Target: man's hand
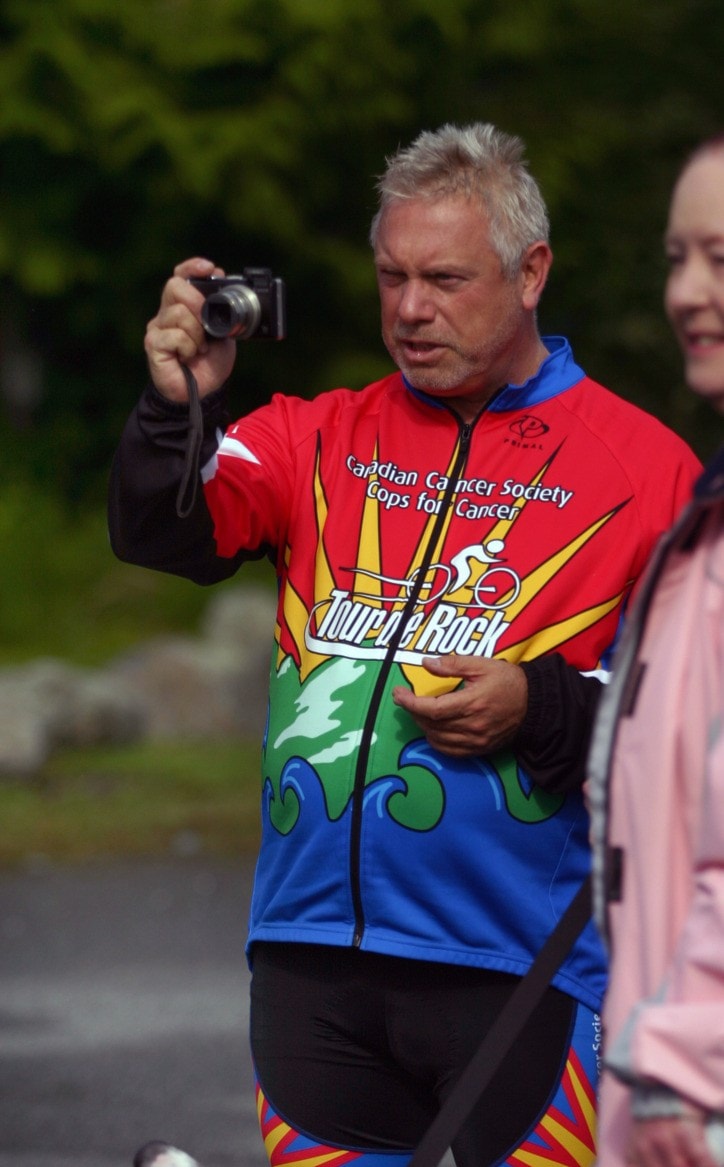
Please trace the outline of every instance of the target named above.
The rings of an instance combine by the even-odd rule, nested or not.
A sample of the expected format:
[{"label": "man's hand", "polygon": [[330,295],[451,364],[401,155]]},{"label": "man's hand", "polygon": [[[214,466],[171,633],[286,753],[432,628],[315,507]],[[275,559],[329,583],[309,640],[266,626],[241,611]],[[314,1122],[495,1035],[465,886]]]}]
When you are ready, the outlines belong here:
[{"label": "man's hand", "polygon": [[395,703],[409,712],[420,727],[431,745],[442,752],[457,757],[487,754],[509,743],[521,725],[527,709],[527,682],[524,671],[518,666],[502,660],[492,660],[451,654],[443,657],[426,659],[424,663],[428,671],[438,676],[460,678],[464,681],[462,688],[437,696],[417,696],[405,686],[396,686],[392,693]]},{"label": "man's hand", "polygon": [[162,395],[175,402],[187,402],[188,392],[182,364],[186,365],[195,377],[201,398],[219,388],[226,381],[234,364],[236,344],[230,339],[209,341],[199,317],[204,301],[202,293],[188,283],[188,279],[224,275],[223,271],[208,260],[196,257],[176,265],[173,276],[164,287],[158,313],[149,323],[146,330],[145,345],[152,381]]},{"label": "man's hand", "polygon": [[640,1120],[634,1122],[625,1160],[633,1167],[717,1167],[717,1160],[713,1157],[706,1140],[705,1131],[705,1117],[703,1113],[692,1109],[691,1113],[683,1116]]}]

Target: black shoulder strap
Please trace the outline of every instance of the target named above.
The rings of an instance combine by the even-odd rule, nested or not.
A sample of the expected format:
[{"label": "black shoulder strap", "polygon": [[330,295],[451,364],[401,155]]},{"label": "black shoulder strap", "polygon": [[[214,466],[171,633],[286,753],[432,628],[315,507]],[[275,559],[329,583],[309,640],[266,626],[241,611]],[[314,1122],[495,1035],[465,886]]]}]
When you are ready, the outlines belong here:
[{"label": "black shoulder strap", "polygon": [[591,916],[591,880],[588,876],[544,944],[530,969],[516,987],[422,1139],[409,1163],[409,1167],[437,1167],[460,1127],[493,1077],[513,1042],[519,1035],[570,948]]}]

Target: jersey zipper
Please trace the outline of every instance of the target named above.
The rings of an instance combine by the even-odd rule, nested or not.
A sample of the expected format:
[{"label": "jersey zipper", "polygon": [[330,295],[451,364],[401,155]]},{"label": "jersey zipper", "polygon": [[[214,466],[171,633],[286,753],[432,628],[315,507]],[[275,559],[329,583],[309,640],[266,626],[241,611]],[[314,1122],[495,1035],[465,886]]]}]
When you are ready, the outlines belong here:
[{"label": "jersey zipper", "polygon": [[359,948],[362,942],[365,924],[360,875],[362,818],[367,771],[374,727],[396,654],[416,605],[438,538],[446,519],[455,491],[455,486],[467,460],[473,429],[481,414],[472,423],[459,421],[459,447],[454,466],[445,489],[440,507],[412,589],[405,603],[399,623],[381,665],[370,700],[358,751],[352,800],[350,856],[350,882],[355,924],[352,945]]}]

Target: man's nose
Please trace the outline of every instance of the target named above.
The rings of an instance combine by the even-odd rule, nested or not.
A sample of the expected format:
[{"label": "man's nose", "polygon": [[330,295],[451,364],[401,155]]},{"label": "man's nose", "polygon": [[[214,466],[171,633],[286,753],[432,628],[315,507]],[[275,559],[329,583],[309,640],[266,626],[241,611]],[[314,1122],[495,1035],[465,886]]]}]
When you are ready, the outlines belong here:
[{"label": "man's nose", "polygon": [[429,289],[422,280],[407,280],[401,288],[398,304],[398,314],[400,319],[406,322],[421,320],[431,320],[435,314],[435,308]]}]

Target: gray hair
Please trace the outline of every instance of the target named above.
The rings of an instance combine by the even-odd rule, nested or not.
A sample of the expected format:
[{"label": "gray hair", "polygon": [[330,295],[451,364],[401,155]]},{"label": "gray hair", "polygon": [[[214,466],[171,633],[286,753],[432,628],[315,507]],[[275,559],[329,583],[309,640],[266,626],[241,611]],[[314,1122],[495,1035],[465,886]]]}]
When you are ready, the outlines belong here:
[{"label": "gray hair", "polygon": [[378,180],[379,208],[371,224],[370,241],[374,248],[381,218],[386,208],[395,200],[424,198],[434,200],[459,194],[477,199],[489,220],[491,243],[501,262],[505,275],[511,279],[518,272],[525,252],[532,243],[549,240],[549,218],[540,190],[524,159],[524,144],[520,138],[505,133],[488,123],[476,123],[463,127],[447,124],[435,131],[423,131],[410,146],[400,149],[386,160],[386,170]]}]

